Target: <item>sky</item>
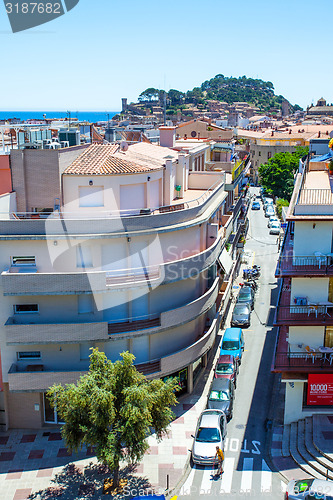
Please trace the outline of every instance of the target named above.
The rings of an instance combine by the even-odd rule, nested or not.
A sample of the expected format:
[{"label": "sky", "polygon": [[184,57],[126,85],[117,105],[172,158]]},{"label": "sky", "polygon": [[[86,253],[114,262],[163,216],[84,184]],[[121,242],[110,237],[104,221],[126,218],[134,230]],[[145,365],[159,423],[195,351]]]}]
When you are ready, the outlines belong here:
[{"label": "sky", "polygon": [[281,94],[292,103],[305,107],[322,97],[333,104],[333,65],[332,0],[239,0],[235,1],[225,0],[82,0],[73,9],[57,19],[32,29],[17,33],[12,33],[4,5],[0,0],[0,37],[1,53],[0,88],[1,93],[0,110],[37,110],[116,111],[121,109],[121,97],[135,102],[142,91],[149,87],[187,91],[218,74],[237,77],[242,75],[273,82],[276,94]]}]

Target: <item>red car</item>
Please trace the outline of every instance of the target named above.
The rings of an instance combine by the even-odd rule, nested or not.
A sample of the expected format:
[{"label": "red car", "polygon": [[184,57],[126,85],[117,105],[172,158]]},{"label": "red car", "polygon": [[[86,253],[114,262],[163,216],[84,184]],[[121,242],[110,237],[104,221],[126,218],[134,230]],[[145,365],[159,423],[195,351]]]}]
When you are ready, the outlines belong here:
[{"label": "red car", "polygon": [[218,360],[216,365],[214,374],[214,378],[226,378],[233,381],[235,389],[236,387],[236,380],[238,368],[237,363],[234,357],[230,355],[221,355]]}]

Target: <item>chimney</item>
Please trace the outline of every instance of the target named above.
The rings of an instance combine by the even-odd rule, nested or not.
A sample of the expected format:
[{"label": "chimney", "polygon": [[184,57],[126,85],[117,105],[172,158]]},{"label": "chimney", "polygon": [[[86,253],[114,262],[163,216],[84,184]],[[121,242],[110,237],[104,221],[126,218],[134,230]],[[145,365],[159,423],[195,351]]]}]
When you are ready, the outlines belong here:
[{"label": "chimney", "polygon": [[160,128],[159,126],[160,136],[160,146],[165,147],[174,148],[175,144],[176,127],[161,126]]}]

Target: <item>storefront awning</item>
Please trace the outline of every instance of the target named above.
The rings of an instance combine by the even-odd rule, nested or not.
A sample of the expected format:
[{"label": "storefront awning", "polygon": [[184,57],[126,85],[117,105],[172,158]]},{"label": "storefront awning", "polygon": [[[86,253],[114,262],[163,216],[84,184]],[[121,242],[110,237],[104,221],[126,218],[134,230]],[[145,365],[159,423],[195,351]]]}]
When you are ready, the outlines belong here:
[{"label": "storefront awning", "polygon": [[221,266],[224,270],[227,276],[229,274],[233,264],[233,261],[231,257],[225,248],[224,248],[218,258],[218,262],[219,262]]}]

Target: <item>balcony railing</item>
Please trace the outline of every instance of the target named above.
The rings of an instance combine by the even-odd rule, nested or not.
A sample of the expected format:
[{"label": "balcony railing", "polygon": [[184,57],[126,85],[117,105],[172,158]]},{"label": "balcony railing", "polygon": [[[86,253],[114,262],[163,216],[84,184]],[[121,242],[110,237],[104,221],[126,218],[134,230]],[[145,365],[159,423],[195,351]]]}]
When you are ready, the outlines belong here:
[{"label": "balcony railing", "polygon": [[280,325],[315,324],[333,324],[333,312],[331,308],[332,306],[322,305],[318,304],[308,305],[279,305],[277,310],[276,319],[276,324]]},{"label": "balcony railing", "polygon": [[[199,273],[214,264],[222,249],[223,241],[220,237],[210,247],[203,251],[182,259],[166,262],[160,265],[150,266],[143,268],[114,270],[110,271],[101,271],[62,273],[48,273],[34,272],[28,273],[12,272],[12,269],[2,272],[1,278],[4,295],[64,295],[76,293],[98,292],[105,291],[113,287],[126,286],[130,287],[145,282],[149,285],[164,284],[193,277],[195,272]],[[232,227],[229,222],[228,228]]]},{"label": "balcony railing", "polygon": [[328,370],[333,372],[333,367],[330,363],[327,357],[326,357],[321,353],[316,352],[311,355],[305,352],[280,352],[276,354],[275,359],[274,365],[276,370],[282,370],[288,369],[297,371],[297,369],[301,368],[310,370],[317,368],[325,368]]},{"label": "balcony railing", "polygon": [[333,273],[333,257],[323,254],[317,257],[313,255],[301,256],[288,255],[282,254],[279,260],[276,272],[276,276],[299,275],[323,275]]},{"label": "balcony railing", "polygon": [[142,231],[155,229],[178,224],[184,224],[195,219],[208,211],[208,217],[215,212],[223,200],[223,195],[227,196],[224,189],[224,183],[220,180],[216,182],[198,198],[181,204],[185,207],[177,211],[170,208],[170,211],[160,213],[140,214],[140,210],[136,210],[137,214],[122,213],[118,211],[100,212],[96,213],[96,217],[87,214],[66,214],[63,217],[54,213],[48,219],[14,218],[8,220],[0,219],[0,234],[13,235],[52,235],[52,237],[59,235],[63,236],[70,235],[122,233],[128,233],[134,231]]},{"label": "balcony railing", "polygon": [[8,318],[6,325],[6,337],[7,345],[31,344],[70,343],[90,341],[116,340],[120,337],[131,338],[138,333],[142,335],[146,329],[151,331],[146,333],[154,333],[176,327],[194,320],[212,308],[215,304],[218,293],[219,278],[216,278],[211,287],[202,295],[196,299],[179,307],[156,314],[146,315],[130,318],[120,318],[108,323],[104,321],[98,322],[70,322],[66,323],[48,322],[39,318],[38,323],[13,317]]}]

